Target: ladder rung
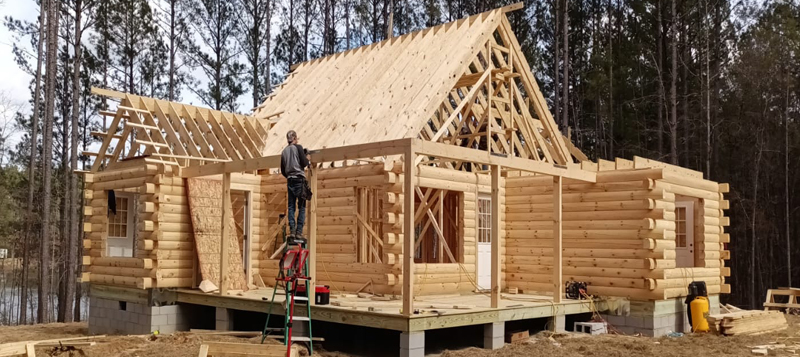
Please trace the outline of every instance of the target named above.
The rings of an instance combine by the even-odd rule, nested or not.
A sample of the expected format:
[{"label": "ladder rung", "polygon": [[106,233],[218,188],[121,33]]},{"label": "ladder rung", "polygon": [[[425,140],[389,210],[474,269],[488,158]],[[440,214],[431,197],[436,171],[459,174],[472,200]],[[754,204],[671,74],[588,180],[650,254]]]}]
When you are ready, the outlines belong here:
[{"label": "ladder rung", "polygon": [[309,317],[301,316],[294,316],[293,315],[292,320],[301,321],[310,321],[310,319]]},{"label": "ladder rung", "polygon": [[265,331],[282,331],[285,329],[283,328],[266,328]]},{"label": "ladder rung", "polygon": [[299,301],[308,301],[308,298],[303,296],[296,296],[295,295],[294,300]]}]

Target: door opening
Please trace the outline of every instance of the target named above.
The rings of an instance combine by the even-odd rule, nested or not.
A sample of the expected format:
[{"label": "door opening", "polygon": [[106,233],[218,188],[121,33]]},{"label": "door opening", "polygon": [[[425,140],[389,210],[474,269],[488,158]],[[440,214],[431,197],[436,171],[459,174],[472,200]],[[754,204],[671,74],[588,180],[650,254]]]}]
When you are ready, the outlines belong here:
[{"label": "door opening", "polygon": [[231,205],[233,213],[233,218],[236,230],[237,239],[241,249],[243,266],[248,284],[252,282],[252,277],[250,260],[251,254],[250,250],[251,248],[251,191],[231,190]]}]

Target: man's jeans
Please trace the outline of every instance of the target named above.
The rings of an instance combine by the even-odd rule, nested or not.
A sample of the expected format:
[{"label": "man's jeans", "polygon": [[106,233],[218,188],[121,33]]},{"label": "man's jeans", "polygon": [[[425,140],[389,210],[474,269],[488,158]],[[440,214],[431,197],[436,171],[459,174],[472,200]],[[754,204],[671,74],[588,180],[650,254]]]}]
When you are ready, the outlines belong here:
[{"label": "man's jeans", "polygon": [[[305,213],[306,203],[304,192],[305,187],[303,178],[291,178],[287,180],[288,202],[288,221],[290,229],[289,234],[296,235],[301,235],[304,226],[306,211]],[[296,222],[295,224],[295,212],[297,208],[299,210]]]}]

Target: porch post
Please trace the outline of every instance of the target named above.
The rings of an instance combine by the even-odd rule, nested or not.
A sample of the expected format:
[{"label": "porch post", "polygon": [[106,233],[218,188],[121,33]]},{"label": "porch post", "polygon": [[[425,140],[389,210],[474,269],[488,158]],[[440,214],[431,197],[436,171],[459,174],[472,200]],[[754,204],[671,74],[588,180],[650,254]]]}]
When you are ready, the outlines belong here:
[{"label": "porch post", "polygon": [[553,302],[557,304],[561,302],[564,291],[562,284],[563,267],[562,260],[562,218],[563,220],[562,202],[563,176],[553,176],[553,219],[554,223],[553,230],[553,289]]},{"label": "porch post", "polygon": [[309,186],[312,192],[312,196],[308,203],[308,243],[307,248],[309,252],[308,263],[308,271],[310,279],[308,282],[307,291],[308,303],[315,306],[316,280],[316,260],[317,256],[316,252],[317,248],[317,203],[318,191],[317,193],[318,183],[317,170],[316,165],[312,164],[309,169]]},{"label": "porch post", "polygon": [[403,192],[404,196],[403,207],[403,217],[404,221],[403,226],[403,287],[402,291],[403,299],[403,305],[402,312],[404,316],[411,316],[413,313],[413,294],[415,242],[414,201],[415,187],[414,182],[416,178],[416,167],[415,162],[416,156],[412,145],[408,145],[404,154],[404,171]]},{"label": "porch post", "polygon": [[491,259],[491,308],[498,308],[500,303],[501,283],[500,248],[500,196],[499,187],[501,170],[499,165],[492,165],[491,170]]},{"label": "porch post", "polygon": [[229,255],[228,252],[229,248],[229,244],[227,244],[230,228],[228,224],[232,217],[231,216],[232,211],[231,206],[230,188],[231,182],[231,173],[227,172],[223,174],[222,187],[222,205],[220,239],[220,268],[219,266],[220,283],[219,290],[221,295],[226,295],[228,288],[228,275],[227,277]]}]

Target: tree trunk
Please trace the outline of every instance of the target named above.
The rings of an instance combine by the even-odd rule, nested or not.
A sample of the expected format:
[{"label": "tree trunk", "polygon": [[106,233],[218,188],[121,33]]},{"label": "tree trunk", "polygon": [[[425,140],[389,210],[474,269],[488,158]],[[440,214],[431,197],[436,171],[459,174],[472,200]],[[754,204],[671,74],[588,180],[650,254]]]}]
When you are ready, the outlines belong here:
[{"label": "tree trunk", "polygon": [[677,44],[678,40],[677,27],[677,13],[676,0],[672,0],[671,3],[672,16],[671,23],[671,38],[671,75],[670,98],[670,104],[671,108],[669,124],[670,134],[670,163],[678,165],[677,144],[677,71]]},{"label": "tree trunk", "polygon": [[609,134],[608,139],[609,151],[606,158],[612,160],[615,155],[615,149],[614,124],[615,120],[614,115],[614,91],[613,86],[614,80],[613,67],[614,61],[613,32],[614,26],[611,25],[611,20],[613,12],[612,2],[609,0],[607,5],[608,21],[608,41],[609,51],[608,55],[609,89],[608,114],[609,116]]},{"label": "tree trunk", "polygon": [[563,97],[563,106],[562,133],[566,136],[568,129],[569,121],[568,123],[569,103],[569,68],[570,64],[569,55],[569,23],[568,0],[564,0],[562,11],[563,21],[563,28],[562,32],[563,40]]},{"label": "tree trunk", "polygon": [[73,64],[73,83],[71,143],[70,178],[69,186],[70,190],[69,228],[70,232],[66,246],[67,252],[67,261],[65,299],[65,323],[74,321],[73,309],[76,280],[76,271],[78,263],[77,255],[79,230],[78,225],[78,204],[81,199],[77,185],[77,177],[74,173],[78,168],[77,162],[78,154],[78,133],[80,106],[80,92],[81,88],[80,75],[82,60],[82,50],[81,46],[82,32],[81,16],[83,4],[83,0],[75,0],[75,31],[74,48],[75,56]]},{"label": "tree trunk", "polygon": [[663,118],[665,95],[663,63],[663,26],[662,22],[663,16],[662,10],[663,6],[661,0],[658,0],[656,5],[657,9],[657,14],[656,18],[657,22],[656,30],[657,36],[657,60],[658,84],[657,117],[657,140],[658,146],[657,150],[659,159],[663,159],[663,137],[664,127]]},{"label": "tree trunk", "polygon": [[784,134],[785,144],[784,152],[785,180],[785,217],[786,243],[787,265],[787,273],[788,287],[792,287],[792,275],[791,252],[790,216],[790,196],[789,177],[790,173],[789,168],[789,113],[790,110],[789,105],[790,87],[789,76],[787,72],[786,77],[786,85],[784,122],[785,126]]},{"label": "tree trunk", "polygon": [[[760,164],[763,152],[762,144],[759,142],[758,144],[756,161],[753,167],[754,173],[753,198],[752,209],[750,219],[751,219],[750,262],[750,309],[757,309],[757,301],[755,281],[756,269],[756,241],[758,234],[756,230],[756,222],[758,195],[758,187]],[[757,133],[758,137],[762,133]],[[757,141],[760,141],[757,136]]]},{"label": "tree trunk", "polygon": [[40,256],[37,319],[38,323],[48,323],[52,321],[52,312],[50,300],[51,289],[50,276],[52,263],[51,258],[51,245],[52,238],[50,228],[51,211],[50,207],[52,195],[51,175],[53,128],[55,105],[55,93],[57,62],[59,8],[60,4],[58,0],[53,0],[48,9],[48,36],[45,105],[45,125],[43,131],[44,136],[43,153],[43,181],[44,190],[42,202],[42,237],[40,245]]},{"label": "tree trunk", "polygon": [[683,66],[681,71],[682,93],[682,97],[681,101],[682,105],[683,141],[683,153],[684,167],[689,167],[689,160],[690,124],[689,103],[688,72],[688,62],[691,58],[689,52],[687,40],[688,27],[682,27],[684,31],[681,35],[682,42],[681,40],[682,49],[681,53]]},{"label": "tree trunk", "polygon": [[45,27],[47,15],[47,0],[42,0],[40,5],[39,26],[39,34],[37,46],[37,57],[36,74],[34,92],[31,135],[30,144],[30,152],[28,174],[28,195],[26,217],[26,227],[22,247],[23,253],[21,285],[20,287],[19,324],[27,324],[28,290],[28,286],[30,259],[29,244],[30,238],[33,234],[34,219],[33,210],[36,175],[35,176],[38,131],[40,112],[40,100],[43,54],[43,46],[45,39]]},{"label": "tree trunk", "polygon": [[710,79],[711,75],[710,68],[710,55],[711,57],[709,42],[709,35],[707,19],[708,17],[708,0],[705,0],[705,19],[706,39],[705,43],[706,63],[705,62],[706,80],[705,84],[706,88],[706,154],[705,152],[706,179],[711,179],[711,147],[712,149],[711,140],[711,108],[710,95],[711,91],[710,84]]},{"label": "tree trunk", "polygon": [[553,80],[554,86],[554,120],[557,122],[560,117],[560,80],[559,61],[561,56],[560,53],[560,18],[561,14],[560,9],[561,0],[554,0],[554,17],[555,21],[553,42],[554,40],[555,48],[553,58],[553,70],[554,76]]},{"label": "tree trunk", "polygon": [[[177,0],[170,0],[169,7],[170,5],[170,12],[169,14],[170,18],[169,41],[169,69],[168,74],[169,78],[168,89],[168,101],[175,101],[176,71],[175,63],[176,57],[176,35],[175,31],[176,27],[176,4]],[[76,27],[76,37],[79,30]],[[79,56],[77,53],[75,57]],[[77,20],[78,26],[80,25]]]},{"label": "tree trunk", "polygon": [[265,59],[265,75],[264,73],[265,81],[263,91],[266,96],[272,92],[271,79],[271,20],[273,12],[272,1],[267,1],[267,11],[265,23],[266,28],[265,31],[265,44],[266,48]]}]

